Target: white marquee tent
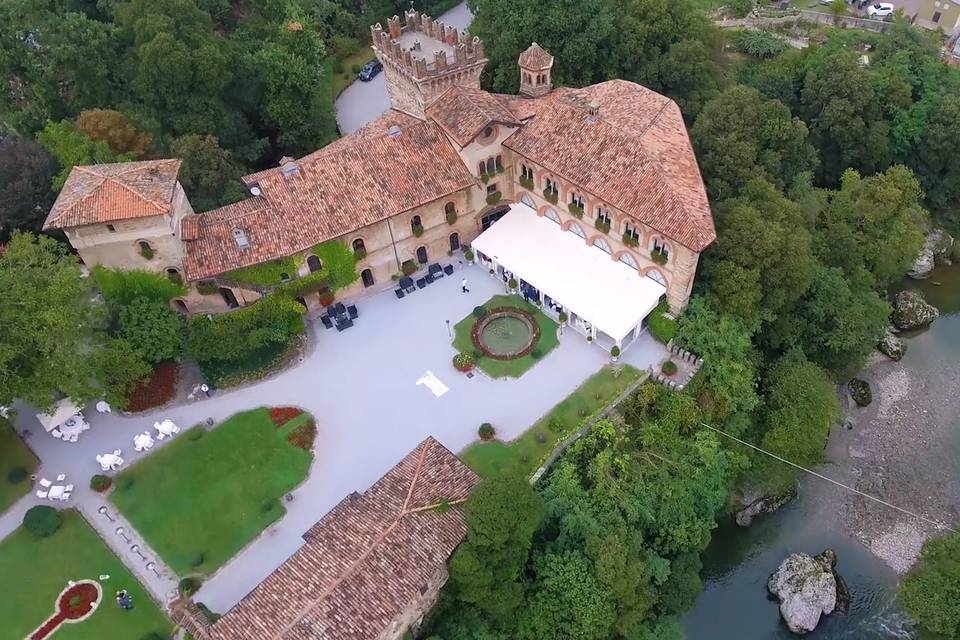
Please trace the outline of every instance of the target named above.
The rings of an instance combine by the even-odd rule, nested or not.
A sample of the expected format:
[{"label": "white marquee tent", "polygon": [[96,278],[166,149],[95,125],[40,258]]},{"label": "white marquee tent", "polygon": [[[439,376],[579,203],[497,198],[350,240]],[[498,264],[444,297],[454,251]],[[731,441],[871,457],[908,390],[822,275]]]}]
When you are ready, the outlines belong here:
[{"label": "white marquee tent", "polygon": [[511,205],[510,211],[472,242],[472,248],[525,281],[610,337],[618,344],[624,341],[656,306],[667,289],[651,278],[640,277],[634,268],[613,259],[610,254],[596,247],[588,246],[583,238],[572,232],[562,230],[559,224],[546,217],[540,217],[529,205],[518,203]]}]

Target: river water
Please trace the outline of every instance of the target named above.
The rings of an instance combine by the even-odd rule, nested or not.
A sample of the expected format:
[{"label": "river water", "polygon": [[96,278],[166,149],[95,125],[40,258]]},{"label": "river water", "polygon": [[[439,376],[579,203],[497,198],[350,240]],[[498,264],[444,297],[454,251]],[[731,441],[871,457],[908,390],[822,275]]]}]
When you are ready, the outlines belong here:
[{"label": "river water", "polygon": [[[849,614],[823,617],[817,629],[806,637],[816,640],[882,640],[916,638],[908,620],[899,610],[894,596],[900,576],[848,532],[841,514],[851,499],[842,490],[813,477],[801,479],[799,497],[776,513],[758,518],[749,529],[741,529],[731,521],[722,521],[703,557],[703,592],[692,611],[683,618],[689,640],[766,640],[795,638],[780,620],[777,603],[767,598],[766,580],[788,554],[800,551],[813,555],[829,547],[838,553],[838,572],[846,580],[852,596]],[[928,281],[903,281],[894,289],[913,288],[923,291],[927,301],[941,309],[941,316],[929,329],[906,336],[907,352],[901,363],[875,362],[865,373],[879,377],[897,366],[918,381],[956,379],[960,354],[960,266],[937,268]],[[916,384],[918,391],[911,400],[922,406],[951,405],[928,414],[940,423],[923,447],[932,457],[925,458],[929,469],[948,465],[940,474],[960,476],[960,416],[958,395],[940,384]],[[825,475],[849,481],[860,476],[856,463],[847,453],[850,436],[835,429],[826,453],[828,462],[817,469]],[[952,510],[939,505],[939,515],[945,518],[956,515],[960,500],[955,494],[945,498]],[[929,480],[936,490],[955,492],[954,487]]]}]

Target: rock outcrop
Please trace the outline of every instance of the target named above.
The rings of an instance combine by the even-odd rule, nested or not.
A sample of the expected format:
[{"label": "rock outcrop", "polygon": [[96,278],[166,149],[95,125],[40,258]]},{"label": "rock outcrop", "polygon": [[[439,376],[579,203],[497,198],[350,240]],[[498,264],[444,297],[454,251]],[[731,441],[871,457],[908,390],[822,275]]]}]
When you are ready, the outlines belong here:
[{"label": "rock outcrop", "polygon": [[849,394],[856,404],[862,407],[869,405],[872,401],[872,391],[868,382],[858,378],[853,378],[848,383]]},{"label": "rock outcrop", "polygon": [[776,511],[796,497],[796,487],[788,491],[777,495],[767,495],[745,491],[742,497],[744,507],[736,512],[735,521],[739,527],[749,527],[757,516]]},{"label": "rock outcrop", "polygon": [[916,279],[926,279],[936,265],[950,264],[953,251],[954,239],[942,229],[937,228],[927,234],[923,245],[907,276]]},{"label": "rock outcrop", "polygon": [[893,302],[894,308],[892,318],[894,326],[901,330],[910,330],[922,328],[933,322],[939,315],[939,309],[927,303],[919,292],[907,290],[896,293]]},{"label": "rock outcrop", "polygon": [[[828,615],[837,610],[845,611],[849,595],[846,591],[846,586],[835,572],[836,556],[834,550],[828,549],[813,558],[803,553],[790,554],[768,580],[767,588],[780,602],[780,613],[791,632],[798,634],[805,634],[815,629],[822,615]],[[841,595],[838,607],[838,583],[843,586],[839,589]]]},{"label": "rock outcrop", "polygon": [[898,361],[902,358],[906,350],[906,343],[894,333],[892,328],[888,328],[883,335],[877,345],[878,350],[893,360]]}]

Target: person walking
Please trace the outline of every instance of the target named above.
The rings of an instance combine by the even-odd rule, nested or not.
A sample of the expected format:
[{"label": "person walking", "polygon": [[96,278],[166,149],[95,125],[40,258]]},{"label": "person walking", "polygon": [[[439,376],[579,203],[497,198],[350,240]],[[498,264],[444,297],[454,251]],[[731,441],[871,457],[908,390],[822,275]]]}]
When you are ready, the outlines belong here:
[{"label": "person walking", "polygon": [[468,293],[470,292],[467,286],[467,279],[463,278],[461,282],[462,293]]}]

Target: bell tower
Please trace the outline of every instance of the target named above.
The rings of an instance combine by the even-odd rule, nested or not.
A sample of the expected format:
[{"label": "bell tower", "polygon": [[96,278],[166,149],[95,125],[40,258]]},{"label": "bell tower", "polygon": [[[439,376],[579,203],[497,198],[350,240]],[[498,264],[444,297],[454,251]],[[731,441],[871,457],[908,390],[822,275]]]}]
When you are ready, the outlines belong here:
[{"label": "bell tower", "polygon": [[518,64],[520,71],[520,94],[527,97],[540,97],[549,93],[552,89],[551,71],[554,61],[553,56],[534,41],[519,57]]}]

